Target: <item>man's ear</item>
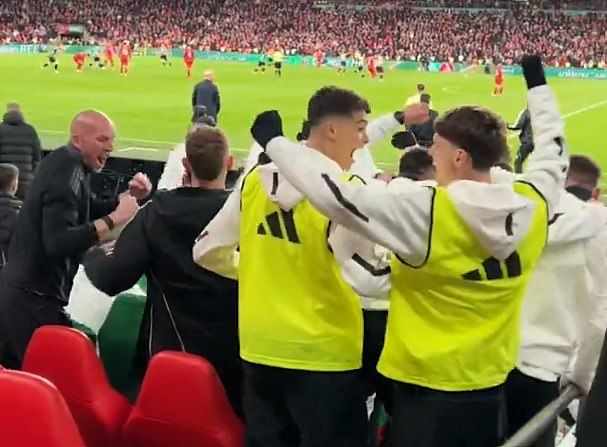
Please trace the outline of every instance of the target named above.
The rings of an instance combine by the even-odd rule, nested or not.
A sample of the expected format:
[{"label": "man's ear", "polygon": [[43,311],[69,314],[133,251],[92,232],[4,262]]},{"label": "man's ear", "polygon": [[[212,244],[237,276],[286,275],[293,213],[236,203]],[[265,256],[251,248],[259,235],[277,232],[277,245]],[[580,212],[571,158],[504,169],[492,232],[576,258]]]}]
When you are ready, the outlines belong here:
[{"label": "man's ear", "polygon": [[601,188],[597,187],[594,187],[592,191],[591,196],[593,200],[597,200],[597,201],[601,200],[601,197],[602,193]]},{"label": "man's ear", "polygon": [[232,153],[228,153],[228,154],[226,158],[226,170],[228,171],[232,170],[235,164],[235,161],[234,157]]}]

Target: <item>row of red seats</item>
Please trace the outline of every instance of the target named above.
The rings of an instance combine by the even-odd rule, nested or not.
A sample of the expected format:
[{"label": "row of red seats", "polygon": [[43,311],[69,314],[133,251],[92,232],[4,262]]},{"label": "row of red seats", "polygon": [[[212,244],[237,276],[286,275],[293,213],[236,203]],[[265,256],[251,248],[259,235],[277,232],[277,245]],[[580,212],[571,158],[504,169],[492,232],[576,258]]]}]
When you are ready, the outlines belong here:
[{"label": "row of red seats", "polygon": [[3,445],[25,447],[167,447],[242,447],[244,443],[244,427],[232,410],[220,381],[213,367],[201,357],[179,352],[162,352],[151,360],[134,407],[110,386],[101,362],[91,341],[82,333],[74,329],[56,326],[45,326],[36,331],[29,345],[23,364],[24,372],[0,371],[0,431]]}]

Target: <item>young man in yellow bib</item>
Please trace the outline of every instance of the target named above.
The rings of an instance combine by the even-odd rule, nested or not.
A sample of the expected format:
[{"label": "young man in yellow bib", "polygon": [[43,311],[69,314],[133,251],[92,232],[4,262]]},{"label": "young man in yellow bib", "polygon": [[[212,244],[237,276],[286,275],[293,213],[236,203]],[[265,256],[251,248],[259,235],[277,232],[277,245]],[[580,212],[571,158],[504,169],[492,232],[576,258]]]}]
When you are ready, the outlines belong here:
[{"label": "young man in yellow bib", "polygon": [[[527,282],[544,248],[549,218],[565,179],[568,157],[563,135],[563,123],[553,94],[547,85],[540,57],[524,57],[523,68],[529,91],[528,98],[537,147],[530,159],[527,173],[516,183],[491,184],[490,168],[500,160],[507,149],[506,128],[502,120],[486,109],[467,106],[448,111],[437,123],[435,140],[431,151],[436,169],[437,187],[420,186],[401,191],[339,182],[339,172],[323,157],[303,151],[281,136],[279,115],[276,111],[262,113],[254,123],[253,130],[266,136],[266,152],[287,180],[308,198],[313,206],[333,221],[358,232],[393,252],[389,314],[384,348],[378,366],[379,372],[394,381],[393,422],[388,444],[392,447],[494,447],[502,441],[501,424],[504,382],[517,361],[521,303]],[[421,112],[420,108],[406,108],[404,121]]]},{"label": "young man in yellow bib", "polygon": [[[342,227],[334,225],[280,175],[276,168],[263,153],[261,163],[251,169],[220,212],[200,235],[193,249],[194,258],[200,265],[221,275],[237,277],[239,282],[239,328],[241,356],[244,362],[244,404],[249,447],[364,447],[366,443],[367,421],[364,384],[361,372],[363,336],[363,319],[359,295],[365,296],[368,290],[382,288],[371,284],[376,281],[387,282],[389,269],[383,268],[373,252],[375,245],[367,239]],[[307,119],[310,125],[310,133],[305,146],[298,144],[298,150],[329,161],[340,173],[338,182],[362,182],[361,178],[345,173],[352,163],[352,151],[369,143],[366,134],[368,103],[353,92],[333,87],[324,87],[309,100]],[[239,267],[236,273],[234,259],[235,245],[239,246]],[[256,135],[258,143],[265,144],[263,136]]]}]

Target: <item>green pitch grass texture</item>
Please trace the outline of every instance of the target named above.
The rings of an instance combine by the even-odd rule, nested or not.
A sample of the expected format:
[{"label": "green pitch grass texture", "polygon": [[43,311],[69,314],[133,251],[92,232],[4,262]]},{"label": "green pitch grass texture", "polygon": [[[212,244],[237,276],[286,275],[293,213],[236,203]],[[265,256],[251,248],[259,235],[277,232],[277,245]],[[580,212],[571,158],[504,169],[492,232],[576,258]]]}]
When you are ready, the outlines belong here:
[{"label": "green pitch grass texture", "polygon": [[[121,77],[117,68],[103,71],[86,66],[82,73],[77,73],[70,55],[59,55],[60,74],[41,68],[46,56],[41,54],[32,56],[0,55],[0,101],[15,101],[21,103],[27,120],[37,128],[46,148],[54,148],[67,141],[69,121],[77,111],[92,108],[104,111],[115,121],[117,133],[115,152],[116,156],[137,157],[164,160],[171,149],[185,137],[191,115],[191,95],[194,84],[200,80],[205,69],[214,69],[223,104],[218,125],[226,131],[236,155],[243,158],[252,141],[248,130],[256,114],[267,109],[278,109],[282,115],[286,134],[294,138],[306,113],[306,103],[311,94],[320,87],[331,84],[353,89],[368,99],[372,109],[371,118],[402,108],[406,98],[415,93],[415,84],[424,83],[436,109],[441,113],[455,106],[467,104],[486,106],[499,114],[511,124],[525,105],[525,87],[521,77],[507,77],[504,96],[492,98],[493,76],[476,73],[443,74],[388,70],[384,81],[364,79],[352,72],[342,75],[329,67],[285,66],[282,78],[276,78],[270,69],[265,74],[253,73],[254,65],[196,60],[193,79],[188,80],[181,60],[174,58],[172,67],[163,67],[157,57],[134,57],[128,77]],[[607,143],[602,135],[607,125],[607,81],[550,79],[550,84],[557,93],[562,114],[566,117],[566,133],[572,153],[583,153],[593,156],[607,169]],[[395,169],[396,153],[388,139],[374,148],[375,159],[383,169]],[[518,141],[514,133],[509,140],[513,149],[517,148]]]}]

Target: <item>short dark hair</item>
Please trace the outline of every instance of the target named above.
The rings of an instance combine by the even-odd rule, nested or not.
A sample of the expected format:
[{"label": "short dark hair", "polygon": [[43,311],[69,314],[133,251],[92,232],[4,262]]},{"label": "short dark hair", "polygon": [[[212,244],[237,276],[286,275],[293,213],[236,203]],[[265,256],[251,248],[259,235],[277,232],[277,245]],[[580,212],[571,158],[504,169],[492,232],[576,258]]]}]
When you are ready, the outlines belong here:
[{"label": "short dark hair", "polygon": [[204,125],[195,125],[193,129],[187,134],[185,143],[186,157],[190,164],[194,175],[199,179],[211,181],[217,179],[223,171],[224,167],[224,161],[229,149],[227,139],[225,135],[220,129]]},{"label": "short dark hair", "polygon": [[481,107],[463,106],[449,111],[438,120],[435,125],[436,133],[467,152],[472,160],[472,165],[475,170],[486,171],[503,159],[508,150],[506,131],[506,126],[504,122],[499,116],[487,109]]},{"label": "short dark hair", "polygon": [[569,170],[567,176],[567,181],[591,190],[597,187],[602,175],[600,167],[590,157],[583,155],[570,155]]},{"label": "short dark hair", "polygon": [[430,104],[431,100],[431,96],[428,94],[426,93],[424,93],[420,95],[420,102],[427,104]]},{"label": "short dark hair", "polygon": [[370,108],[368,102],[353,91],[333,86],[328,86],[322,88],[315,92],[308,102],[307,119],[310,127],[318,125],[321,120],[326,117],[335,115],[340,116],[350,116],[355,112],[359,111],[370,112]]},{"label": "short dark hair", "polygon": [[399,164],[399,176],[408,178],[412,180],[420,180],[421,175],[427,170],[433,168],[433,159],[426,149],[415,148],[406,152],[401,158]]},{"label": "short dark hair", "polygon": [[417,90],[420,91],[420,92],[425,90],[425,85],[420,83],[421,84],[417,84]]},{"label": "short dark hair", "polygon": [[18,178],[19,172],[18,168],[14,164],[0,163],[0,192],[8,192],[17,178]]}]

